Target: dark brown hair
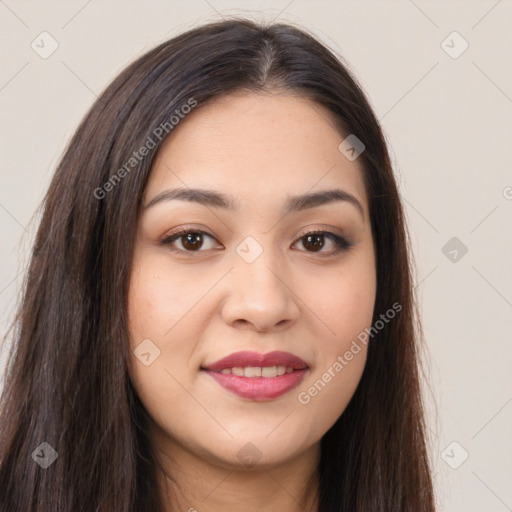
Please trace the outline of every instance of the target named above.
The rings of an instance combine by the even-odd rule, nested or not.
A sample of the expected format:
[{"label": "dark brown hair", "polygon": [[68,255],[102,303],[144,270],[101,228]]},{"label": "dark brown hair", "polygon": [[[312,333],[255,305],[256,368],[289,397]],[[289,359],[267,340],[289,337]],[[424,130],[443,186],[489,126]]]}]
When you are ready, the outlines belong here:
[{"label": "dark brown hair", "polygon": [[[94,104],[75,133],[55,173],[47,193],[18,312],[13,329],[13,342],[0,406],[0,507],[1,511],[40,512],[142,512],[159,510],[156,494],[156,457],[146,434],[147,414],[133,389],[128,373],[130,362],[127,321],[127,297],[134,243],[141,202],[156,153],[163,141],[153,134],[193,98],[199,108],[214,98],[241,90],[263,93],[276,91],[305,97],[328,108],[342,135],[354,134],[367,147],[361,155],[376,253],[377,287],[374,321],[397,301],[403,309],[369,344],[367,362],[358,388],[345,411],[321,441],[319,508],[320,512],[433,512],[434,502],[420,383],[420,354],[421,328],[415,305],[405,219],[382,130],[360,88],[336,56],[307,32],[285,24],[261,25],[248,20],[232,19],[198,27],[163,43],[134,62],[116,78]],[[35,463],[30,454],[45,440],[59,453],[56,461],[45,470]],[[137,149],[144,146],[150,136],[157,146],[123,173],[119,172]],[[114,183],[106,194],[104,185]],[[114,173],[123,178],[114,182]]]}]

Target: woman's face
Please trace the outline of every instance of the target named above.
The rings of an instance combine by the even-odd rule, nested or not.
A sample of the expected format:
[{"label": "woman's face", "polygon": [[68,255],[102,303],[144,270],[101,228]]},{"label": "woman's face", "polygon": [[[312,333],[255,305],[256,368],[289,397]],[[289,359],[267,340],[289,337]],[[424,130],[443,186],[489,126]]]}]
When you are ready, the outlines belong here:
[{"label": "woman's face", "polygon": [[326,109],[314,103],[293,96],[240,93],[218,99],[195,110],[175,128],[159,152],[148,184],[138,230],[129,299],[129,323],[134,367],[131,375],[136,392],[155,423],[151,426],[161,448],[172,454],[185,453],[224,467],[279,464],[318,447],[318,442],[346,408],[360,380],[366,360],[366,346],[356,338],[371,323],[376,291],[375,259],[367,201],[360,160],[350,160],[337,148],[345,137],[336,130]]}]

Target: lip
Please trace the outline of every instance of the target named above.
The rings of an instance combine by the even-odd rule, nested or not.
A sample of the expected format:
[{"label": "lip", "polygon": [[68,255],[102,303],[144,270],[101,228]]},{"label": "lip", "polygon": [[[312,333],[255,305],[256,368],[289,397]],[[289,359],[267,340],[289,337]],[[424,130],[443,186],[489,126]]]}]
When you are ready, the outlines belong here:
[{"label": "lip", "polygon": [[299,357],[287,352],[280,351],[276,351],[265,354],[261,354],[253,351],[240,351],[223,358],[213,363],[204,366],[203,369],[214,371],[220,371],[227,368],[252,366],[253,367],[285,366],[294,368],[294,370],[303,370],[308,368],[308,364]]},{"label": "lip", "polygon": [[[285,394],[298,386],[305,376],[309,368],[306,362],[297,356],[286,352],[277,351],[264,354],[260,354],[256,352],[244,351],[233,354],[200,368],[213,378],[220,385],[237,396],[255,401],[269,401]],[[246,377],[220,373],[222,369],[237,367],[251,367],[284,366],[294,368],[293,372],[275,377]]]}]

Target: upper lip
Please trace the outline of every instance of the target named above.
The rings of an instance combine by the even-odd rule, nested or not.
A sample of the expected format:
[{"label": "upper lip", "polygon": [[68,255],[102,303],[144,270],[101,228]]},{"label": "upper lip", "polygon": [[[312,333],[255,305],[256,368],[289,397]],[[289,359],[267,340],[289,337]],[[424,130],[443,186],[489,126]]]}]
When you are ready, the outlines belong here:
[{"label": "upper lip", "polygon": [[298,356],[282,351],[274,351],[269,353],[263,354],[251,351],[239,351],[231,354],[221,359],[210,364],[205,365],[201,368],[208,370],[215,371],[236,367],[266,367],[281,366],[290,367],[297,370],[308,368],[308,364]]}]

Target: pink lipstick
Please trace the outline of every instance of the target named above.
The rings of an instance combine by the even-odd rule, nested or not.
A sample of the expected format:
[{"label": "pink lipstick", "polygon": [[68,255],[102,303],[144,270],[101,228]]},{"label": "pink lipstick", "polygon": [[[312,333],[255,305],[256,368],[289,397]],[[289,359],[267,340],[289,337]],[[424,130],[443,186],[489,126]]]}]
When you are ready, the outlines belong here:
[{"label": "pink lipstick", "polygon": [[234,353],[211,364],[205,364],[202,368],[219,384],[231,392],[241,397],[256,401],[266,401],[274,399],[288,392],[300,383],[309,369],[307,363],[297,356],[286,352],[276,351],[265,354],[248,351]]}]

